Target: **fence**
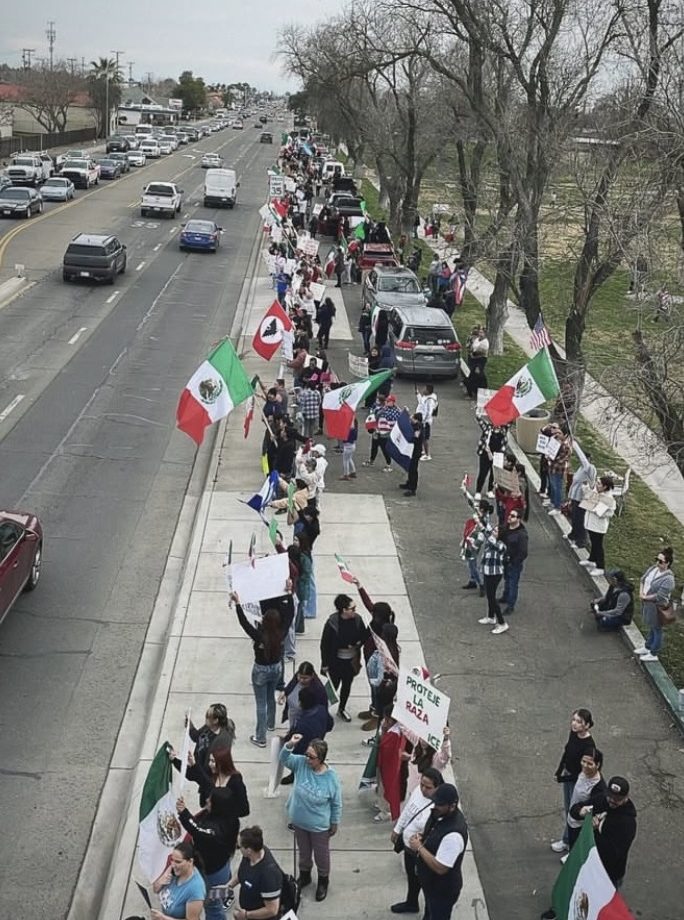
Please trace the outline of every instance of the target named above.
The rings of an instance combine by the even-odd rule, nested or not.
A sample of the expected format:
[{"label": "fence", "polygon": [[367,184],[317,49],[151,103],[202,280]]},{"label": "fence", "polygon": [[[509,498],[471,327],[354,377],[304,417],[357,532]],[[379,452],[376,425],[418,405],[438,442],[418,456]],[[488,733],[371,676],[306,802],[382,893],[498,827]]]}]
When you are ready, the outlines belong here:
[{"label": "fence", "polygon": [[66,147],[88,141],[95,141],[97,130],[93,127],[68,131],[60,133],[52,133],[18,134],[8,138],[0,138],[0,157],[5,158],[11,156],[15,153],[27,150],[47,150],[58,147]]}]

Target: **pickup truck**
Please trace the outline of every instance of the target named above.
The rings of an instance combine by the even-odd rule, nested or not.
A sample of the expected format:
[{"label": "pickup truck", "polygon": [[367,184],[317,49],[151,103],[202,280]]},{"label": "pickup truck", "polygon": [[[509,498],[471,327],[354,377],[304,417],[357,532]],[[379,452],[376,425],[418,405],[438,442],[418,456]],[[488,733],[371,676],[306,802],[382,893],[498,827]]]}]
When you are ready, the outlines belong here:
[{"label": "pickup truck", "polygon": [[75,159],[89,159],[90,155],[88,151],[84,149],[71,149],[66,151],[66,153],[57,155],[55,162],[55,168],[57,172],[60,172],[65,162]]},{"label": "pickup truck", "polygon": [[50,176],[50,169],[37,154],[21,154],[13,156],[9,166],[6,170],[6,174],[10,179],[14,185],[28,185],[37,187]]},{"label": "pickup truck", "polygon": [[145,218],[149,214],[164,214],[174,219],[181,210],[183,190],[178,188],[174,183],[166,182],[153,182],[144,187],[140,205],[141,216]]},{"label": "pickup truck", "polygon": [[81,159],[72,159],[66,160],[61,169],[60,175],[71,180],[75,187],[87,189],[94,185],[99,185],[100,169],[99,165],[89,158],[83,158]]}]

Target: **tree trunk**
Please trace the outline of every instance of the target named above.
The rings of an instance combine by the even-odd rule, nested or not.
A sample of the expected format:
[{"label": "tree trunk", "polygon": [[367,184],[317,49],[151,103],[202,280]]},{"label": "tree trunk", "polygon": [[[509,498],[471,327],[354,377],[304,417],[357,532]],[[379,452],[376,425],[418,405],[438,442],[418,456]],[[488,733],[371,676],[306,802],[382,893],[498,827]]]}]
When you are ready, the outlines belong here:
[{"label": "tree trunk", "polygon": [[496,262],[497,268],[492,292],[486,310],[487,335],[490,345],[490,354],[499,355],[504,354],[504,327],[509,315],[508,310],[508,294],[515,267],[515,262],[517,258],[517,243],[514,241],[497,255]]},{"label": "tree trunk", "polygon": [[456,146],[458,159],[459,181],[464,212],[463,223],[463,244],[460,255],[462,261],[469,267],[473,264],[476,238],[475,221],[478,205],[481,165],[486,148],[486,144],[481,141],[476,142],[471,153],[470,168],[468,166],[464,141],[458,140]]},{"label": "tree trunk", "polygon": [[[680,241],[681,257],[684,261],[684,183],[677,188],[677,205],[680,224]],[[684,266],[682,270],[684,272]]]},{"label": "tree trunk", "polygon": [[539,289],[539,250],[538,227],[538,207],[529,209],[523,218],[524,226],[522,235],[521,252],[523,264],[519,279],[519,306],[524,311],[530,330],[534,327],[541,311]]}]

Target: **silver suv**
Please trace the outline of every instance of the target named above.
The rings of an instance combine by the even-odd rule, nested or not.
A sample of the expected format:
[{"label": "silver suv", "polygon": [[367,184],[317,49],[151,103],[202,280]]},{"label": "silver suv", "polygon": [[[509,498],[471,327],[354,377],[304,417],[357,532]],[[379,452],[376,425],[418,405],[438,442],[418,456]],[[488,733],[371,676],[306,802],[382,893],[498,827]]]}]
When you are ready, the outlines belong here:
[{"label": "silver suv", "polygon": [[369,271],[363,284],[362,303],[371,305],[371,309],[377,306],[383,309],[402,306],[409,307],[424,307],[426,303],[426,296],[416,275],[410,269],[399,266],[377,266]]},{"label": "silver suv", "polygon": [[460,369],[460,354],[461,346],[450,318],[443,310],[430,307],[397,307],[388,312],[388,343],[393,351],[396,363],[396,375],[401,376],[426,377],[457,377]]}]

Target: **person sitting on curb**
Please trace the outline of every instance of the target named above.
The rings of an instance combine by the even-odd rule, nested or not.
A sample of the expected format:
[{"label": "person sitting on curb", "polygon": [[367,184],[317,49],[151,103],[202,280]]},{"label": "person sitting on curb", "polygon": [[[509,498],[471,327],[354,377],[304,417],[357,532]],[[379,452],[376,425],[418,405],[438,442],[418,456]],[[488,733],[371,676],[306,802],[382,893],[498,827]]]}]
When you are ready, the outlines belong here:
[{"label": "person sitting on curb", "polygon": [[633,596],[634,588],[633,584],[627,580],[623,572],[618,569],[611,569],[605,574],[609,587],[604,596],[593,601],[590,606],[599,631],[607,631],[616,630],[632,622],[634,606],[634,600]]}]

